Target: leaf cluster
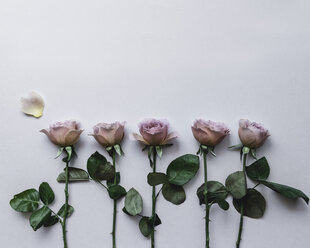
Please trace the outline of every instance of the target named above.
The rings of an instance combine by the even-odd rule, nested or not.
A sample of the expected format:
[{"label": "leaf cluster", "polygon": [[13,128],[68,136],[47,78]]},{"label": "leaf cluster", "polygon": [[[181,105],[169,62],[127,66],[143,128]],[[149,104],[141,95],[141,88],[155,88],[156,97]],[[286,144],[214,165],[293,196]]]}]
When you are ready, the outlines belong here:
[{"label": "leaf cluster", "polygon": [[[125,189],[125,188],[120,185],[119,186],[120,180],[120,173],[115,171],[114,167],[103,155],[96,151],[96,152],[91,155],[88,159],[87,164],[87,170],[90,177],[95,181],[99,183],[106,188],[111,199],[116,200],[118,200],[124,197],[127,193]],[[106,187],[102,182],[102,181],[106,181]]]},{"label": "leaf cluster", "polygon": [[[35,231],[42,227],[42,226],[47,227],[51,226],[59,222],[63,223],[62,222],[65,215],[65,206],[63,205],[56,214],[55,212],[50,209],[49,205],[53,202],[55,198],[55,194],[50,186],[47,182],[44,182],[39,186],[39,190],[34,189],[34,188],[26,190],[18,194],[14,195],[13,199],[11,199],[10,204],[11,207],[18,212],[31,213],[29,220],[30,224],[34,231]],[[69,205],[67,212],[67,217],[71,216],[74,210],[72,206]]]},{"label": "leaf cluster", "polygon": [[[161,192],[166,200],[176,205],[182,204],[186,199],[186,194],[183,186],[191,180],[196,174],[199,168],[199,160],[198,156],[190,154],[186,154],[177,158],[171,162],[167,168],[166,173],[158,172],[153,172],[148,174],[147,179],[148,184],[151,186],[163,185],[162,186],[156,197],[157,198]],[[137,215],[141,217],[139,224],[140,231],[145,237],[149,237],[156,226],[160,225],[161,221],[158,215],[156,214],[150,217],[141,215],[143,208],[143,201],[141,196],[138,191],[133,188],[128,191],[125,200],[125,205],[123,211],[127,214],[131,216],[137,216]],[[157,155],[162,153],[157,149],[156,151]],[[150,151],[154,153],[154,150]],[[151,149],[156,149],[154,147]],[[152,156],[150,154],[149,158]]]},{"label": "leaf cluster", "polygon": [[[273,182],[267,180],[269,176],[270,172],[270,167],[268,162],[266,158],[262,157],[251,164],[245,167],[245,173],[241,171],[234,172],[227,177],[226,182],[226,187],[233,198],[233,204],[236,210],[240,213],[242,202],[244,207],[244,215],[251,218],[259,218],[263,217],[265,211],[266,205],[266,201],[262,194],[254,188],[259,185],[263,185],[285,197],[291,199],[295,199],[302,198],[308,205],[309,201],[308,196],[304,194],[301,190],[285,185]],[[247,188],[246,180],[246,176],[247,176],[258,184],[253,188]]]}]

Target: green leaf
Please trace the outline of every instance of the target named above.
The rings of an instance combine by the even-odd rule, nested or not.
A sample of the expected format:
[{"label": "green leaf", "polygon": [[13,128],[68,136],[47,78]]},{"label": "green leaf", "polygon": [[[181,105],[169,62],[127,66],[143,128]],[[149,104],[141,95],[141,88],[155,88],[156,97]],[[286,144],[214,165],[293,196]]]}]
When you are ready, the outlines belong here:
[{"label": "green leaf", "polygon": [[221,200],[217,202],[220,208],[221,208],[226,211],[229,209],[229,203],[225,200]]},{"label": "green leaf", "polygon": [[149,237],[151,234],[153,229],[149,224],[149,218],[147,217],[142,217],[139,223],[139,228],[141,232],[145,237]]},{"label": "green leaf", "polygon": [[252,157],[256,160],[257,160],[256,153],[256,149],[252,148],[250,151]]},{"label": "green leaf", "polygon": [[[68,167],[69,171],[69,182],[87,181],[89,181],[89,177],[88,173],[84,170],[79,168],[72,167]],[[65,183],[66,178],[66,174],[67,173],[64,172],[60,173],[56,180],[60,183]]]},{"label": "green leaf", "polygon": [[[209,181],[207,182],[208,192],[208,202],[209,204],[213,202],[216,203],[225,200],[228,194],[228,192],[226,188],[222,183],[215,181]],[[205,204],[205,196],[204,198],[205,191],[205,187],[204,189],[205,184],[202,184],[197,190],[197,197],[198,195],[200,205]]]},{"label": "green leaf", "polygon": [[55,158],[56,159],[63,153],[64,147],[60,147],[58,150],[57,154]]},{"label": "green leaf", "polygon": [[202,152],[202,150],[200,146],[199,147],[199,148],[197,152],[196,151],[196,155],[200,155]]},{"label": "green leaf", "polygon": [[154,217],[149,217],[149,222],[150,226],[154,228],[159,225],[162,224],[161,220],[157,214],[156,213]]},{"label": "green leaf", "polygon": [[208,152],[208,146],[204,145],[200,145],[200,147],[203,151]]},{"label": "green leaf", "polygon": [[[63,218],[64,218],[65,214],[65,203],[59,210],[57,214],[58,215]],[[69,217],[73,214],[74,210],[74,208],[70,205],[68,205],[67,212],[67,217]]]},{"label": "green leaf", "polygon": [[[116,172],[116,184],[119,184],[120,182],[120,172]],[[107,181],[107,186],[109,187],[113,185],[114,185],[114,178],[111,179]]]},{"label": "green leaf", "polygon": [[127,193],[126,191],[122,186],[118,185],[111,185],[108,189],[108,191],[110,198],[116,200],[120,199],[126,195]]},{"label": "green leaf", "polygon": [[133,216],[134,216],[141,213],[143,208],[143,201],[141,195],[133,188],[131,188],[127,193],[125,200],[125,208],[128,213]]},{"label": "green leaf", "polygon": [[49,227],[54,225],[59,222],[59,220],[57,216],[53,215],[51,216],[50,216],[48,220],[46,222],[45,221],[43,225],[45,226],[43,227]]},{"label": "green leaf", "polygon": [[148,156],[150,163],[151,169],[153,165],[153,163],[152,156],[154,148],[154,146],[147,146],[148,148]]},{"label": "green leaf", "polygon": [[186,199],[186,195],[184,190],[182,186],[175,185],[168,183],[163,185],[162,192],[163,195],[166,200],[176,205],[179,205],[183,203]]},{"label": "green leaf", "polygon": [[254,189],[248,189],[245,197],[241,199],[233,199],[233,204],[236,210],[240,213],[241,207],[242,202],[243,202],[244,210],[244,216],[246,216],[252,218],[261,218],[264,214],[266,206],[266,202],[262,194],[256,190]]},{"label": "green leaf", "polygon": [[113,157],[114,149],[114,147],[112,146],[109,146],[105,147],[106,150],[111,157]]},{"label": "green leaf", "polygon": [[43,182],[39,187],[39,192],[41,200],[45,205],[48,205],[54,201],[55,197],[54,193],[50,186],[47,182]]},{"label": "green leaf", "polygon": [[292,187],[276,183],[265,181],[261,180],[260,183],[268,187],[281,195],[291,199],[295,199],[302,198],[307,204],[309,203],[309,199],[307,195],[306,195],[300,190],[293,188]]},{"label": "green leaf", "polygon": [[64,148],[67,154],[67,157],[63,158],[64,163],[65,162],[69,162],[71,159],[74,152],[73,147],[71,146],[67,146]]},{"label": "green leaf", "polygon": [[113,150],[113,146],[108,146],[105,148],[107,152],[109,152]]},{"label": "green leaf", "polygon": [[29,220],[30,220],[30,224],[35,232],[37,230],[46,223],[50,219],[51,215],[51,210],[47,207],[45,206],[41,208],[32,213]]},{"label": "green leaf", "polygon": [[214,147],[208,147],[207,150],[212,156],[216,157],[216,154],[214,152]]},{"label": "green leaf", "polygon": [[188,154],[179,157],[171,162],[167,169],[166,173],[168,177],[168,181],[172,184],[177,185],[183,185],[190,181],[196,174],[199,168],[199,157],[195,155]]},{"label": "green leaf", "polygon": [[130,216],[134,216],[129,213],[128,212],[124,206],[122,209],[122,210],[124,213]]},{"label": "green leaf", "polygon": [[14,195],[14,197],[10,202],[10,206],[15,210],[21,212],[32,212],[36,210],[39,206],[40,196],[38,191],[34,189],[28,189],[16,195]]},{"label": "green leaf", "polygon": [[234,145],[227,148],[231,149],[238,149],[243,148],[243,144],[237,144],[239,145]]},{"label": "green leaf", "polygon": [[253,180],[266,180],[268,177],[270,173],[270,168],[267,159],[264,157],[261,158],[250,165],[248,166],[246,166],[246,172],[249,178],[250,178]]},{"label": "green leaf", "polygon": [[225,184],[227,189],[235,199],[240,199],[246,195],[246,179],[243,171],[238,171],[229,175],[226,180]]},{"label": "green leaf", "polygon": [[[200,205],[205,204],[205,191],[204,186],[205,184],[204,183],[197,189],[196,194],[199,200],[199,203]],[[209,200],[208,203],[210,203]]]},{"label": "green leaf", "polygon": [[161,146],[156,146],[156,152],[159,158],[160,157],[161,159],[163,151]]},{"label": "green leaf", "polygon": [[119,156],[123,155],[122,154],[122,150],[120,146],[121,145],[116,144],[118,145],[114,145],[114,149]]},{"label": "green leaf", "polygon": [[250,148],[245,146],[244,146],[242,150],[243,155],[244,154],[248,154],[250,152]]},{"label": "green leaf", "polygon": [[149,173],[147,177],[147,181],[150,186],[155,186],[161,184],[167,183],[168,181],[167,175],[164,173]]},{"label": "green leaf", "polygon": [[149,217],[143,216],[140,221],[139,224],[139,228],[141,232],[145,237],[149,237],[151,234],[152,230],[154,230],[154,228],[162,223],[158,215],[156,213],[155,216],[151,217]]},{"label": "green leaf", "polygon": [[90,156],[87,162],[87,169],[89,174],[92,179],[99,181],[106,180],[110,180],[114,178],[114,169],[112,165],[107,160],[104,156],[97,152],[96,152]]}]

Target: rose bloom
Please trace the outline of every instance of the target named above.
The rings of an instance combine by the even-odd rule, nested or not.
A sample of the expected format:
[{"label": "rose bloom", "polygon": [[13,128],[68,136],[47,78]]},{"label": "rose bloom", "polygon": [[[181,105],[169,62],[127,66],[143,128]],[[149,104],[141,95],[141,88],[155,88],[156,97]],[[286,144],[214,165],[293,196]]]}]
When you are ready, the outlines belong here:
[{"label": "rose bloom", "polygon": [[121,122],[115,122],[110,124],[104,123],[99,123],[93,127],[93,134],[89,134],[92,136],[96,139],[97,142],[103,146],[113,146],[121,143],[122,140],[124,136],[124,128],[125,122],[119,123]]},{"label": "rose bloom", "polygon": [[61,122],[57,122],[49,127],[48,129],[43,129],[39,131],[47,135],[51,142],[55,144],[56,145],[63,147],[74,145],[78,140],[83,130],[80,129],[80,127],[79,123],[74,120],[66,120],[68,121]]},{"label": "rose bloom", "polygon": [[169,125],[169,123],[165,120],[150,119],[146,119],[139,124],[139,131],[141,135],[134,133],[133,134],[134,138],[137,140],[142,142],[147,145],[164,145],[171,141],[173,139],[177,137],[178,136],[174,133],[168,133]]},{"label": "rose bloom", "polygon": [[230,131],[224,123],[216,122],[214,122],[210,120],[206,121],[201,119],[195,121],[192,127],[192,131],[193,135],[198,142],[203,145],[210,146],[214,146],[218,144],[228,135],[229,135]]},{"label": "rose bloom", "polygon": [[264,128],[261,124],[253,122],[248,121],[250,120],[245,119],[241,119],[239,122],[239,129],[238,131],[239,137],[243,145],[250,148],[258,148],[263,145],[268,136],[270,136],[268,130]]}]

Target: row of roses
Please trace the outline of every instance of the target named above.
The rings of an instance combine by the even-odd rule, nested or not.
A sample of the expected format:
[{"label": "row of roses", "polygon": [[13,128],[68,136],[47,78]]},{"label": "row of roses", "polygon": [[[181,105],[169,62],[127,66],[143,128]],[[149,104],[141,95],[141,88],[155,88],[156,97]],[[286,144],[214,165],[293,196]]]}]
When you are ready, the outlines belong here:
[{"label": "row of roses", "polygon": [[[140,135],[133,132],[133,137],[147,145],[163,145],[169,143],[172,139],[178,136],[174,133],[168,133],[168,122],[164,120],[160,120],[150,119],[140,123],[139,127]],[[193,135],[200,144],[210,146],[214,146],[220,143],[230,132],[230,131],[224,123],[214,122],[209,120],[205,121],[200,119],[194,122],[192,129]],[[49,129],[42,129],[41,132],[45,133],[54,144],[61,147],[71,146],[75,144],[83,131],[80,126],[76,121],[67,121],[63,122],[58,122],[50,126]],[[103,123],[99,123],[93,127],[93,133],[91,135],[96,139],[98,143],[105,147],[120,144],[124,136],[124,128],[125,122],[116,122],[111,124]],[[247,120],[241,119],[239,123],[240,127],[238,131],[240,139],[244,146],[251,148],[257,148],[262,146],[269,134],[267,130],[261,125],[254,122],[252,123]]]},{"label": "row of roses", "polygon": [[[39,190],[30,189],[14,196],[10,203],[11,207],[17,211],[24,212],[32,212],[30,219],[31,225],[35,231],[42,226],[50,226],[60,222],[63,231],[64,247],[68,247],[66,233],[66,220],[73,212],[74,208],[68,204],[69,198],[68,186],[69,182],[94,180],[106,189],[110,197],[114,201],[112,233],[112,247],[116,248],[116,223],[117,201],[125,196],[125,205],[123,210],[127,215],[140,217],[139,226],[141,233],[147,237],[151,237],[151,247],[155,248],[155,227],[161,224],[161,220],[156,212],[156,201],[160,193],[171,203],[178,205],[185,201],[186,196],[183,186],[195,176],[199,168],[199,159],[196,155],[188,154],[178,157],[169,164],[166,173],[156,171],[156,158],[162,156],[162,149],[171,145],[170,141],[178,136],[174,132],[169,133],[169,126],[166,120],[147,119],[139,124],[139,134],[133,133],[134,138],[144,144],[152,170],[147,179],[148,184],[152,187],[152,216],[142,216],[143,206],[143,200],[138,191],[132,188],[127,192],[120,184],[120,174],[116,169],[116,156],[123,154],[121,143],[124,137],[124,123],[116,122],[111,124],[101,123],[94,126],[92,135],[104,148],[112,158],[112,164],[100,153],[96,152],[90,156],[87,162],[87,171],[68,166],[75,153],[74,146],[83,131],[76,121],[57,122],[46,129],[41,129],[55,145],[60,146],[57,158],[65,151],[66,157],[62,159],[66,164],[65,171],[58,176],[57,181],[65,183],[65,204],[57,213],[51,210],[48,205],[53,202],[55,196],[50,186],[45,182],[40,185]],[[283,185],[267,181],[270,170],[269,165],[265,157],[256,159],[256,149],[263,145],[270,133],[262,125],[245,119],[240,119],[238,132],[241,144],[230,148],[240,149],[243,162],[243,170],[232,173],[227,177],[225,185],[216,181],[208,181],[207,172],[207,154],[215,156],[214,149],[230,132],[225,124],[211,121],[198,120],[193,123],[192,130],[193,135],[199,143],[198,154],[202,155],[204,164],[204,182],[197,190],[197,194],[200,204],[205,204],[205,228],[206,238],[205,247],[209,247],[209,231],[210,207],[216,204],[225,211],[230,207],[226,199],[229,194],[233,197],[233,205],[240,214],[240,221],[238,237],[236,247],[240,246],[243,223],[243,217],[259,218],[263,216],[266,204],[263,196],[255,189],[259,185],[264,185],[286,197],[293,199],[302,198],[308,203],[309,199],[302,191]],[[246,176],[258,183],[254,188],[247,188]],[[250,165],[246,167],[246,158],[249,153],[256,161]],[[157,185],[161,185],[161,189],[156,191]],[[101,182],[106,181],[106,185]]]}]

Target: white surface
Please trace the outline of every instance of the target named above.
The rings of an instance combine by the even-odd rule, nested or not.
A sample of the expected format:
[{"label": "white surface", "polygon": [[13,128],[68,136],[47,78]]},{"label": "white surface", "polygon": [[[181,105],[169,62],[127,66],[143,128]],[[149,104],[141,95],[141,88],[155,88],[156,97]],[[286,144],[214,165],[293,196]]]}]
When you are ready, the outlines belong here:
[{"label": "white surface", "polygon": [[[93,125],[100,121],[127,120],[126,139],[123,144],[126,156],[119,160],[117,165],[122,175],[122,184],[128,189],[133,186],[143,194],[145,206],[144,214],[150,214],[151,188],[146,182],[146,176],[150,170],[146,154],[142,153],[138,144],[128,138],[128,134],[137,130],[137,123],[145,117],[165,117],[171,122],[171,129],[180,133],[175,146],[164,151],[164,157],[159,161],[158,169],[164,172],[170,160],[182,154],[196,152],[197,146],[190,129],[193,120],[198,117],[226,122],[232,130],[232,135],[216,148],[218,158],[209,160],[209,179],[224,181],[228,174],[241,168],[238,152],[227,151],[227,146],[238,143],[237,131],[239,118],[244,117],[261,122],[270,130],[271,135],[266,145],[258,151],[258,156],[266,155],[271,165],[270,180],[295,186],[310,195],[309,164],[309,87],[310,1],[269,0],[219,1],[195,0],[92,0],[88,1],[32,0],[1,0],[0,5],[0,93],[1,114],[0,131],[1,142],[0,151],[1,177],[0,183],[1,243],[3,247],[44,248],[62,247],[60,226],[32,231],[26,216],[13,211],[8,203],[13,195],[25,189],[38,186],[43,181],[49,182],[57,194],[53,209],[58,209],[63,203],[63,185],[54,181],[64,166],[60,160],[53,160],[57,150],[39,130],[58,120],[73,118],[80,120],[85,130],[77,147],[79,156],[74,165],[84,169],[89,155],[97,150],[104,152],[88,135]],[[309,209],[303,201],[291,202],[264,188],[259,188],[268,201],[264,218],[259,220],[245,219],[242,248],[292,247],[305,248],[310,242]],[[104,190],[94,182],[70,185],[70,202],[77,210],[67,223],[70,248],[88,248],[111,247],[112,202]],[[204,210],[198,203],[195,192],[204,178],[200,169],[198,176],[186,186],[187,200],[182,206],[174,206],[160,197],[158,203],[158,213],[164,223],[156,229],[157,248],[189,247],[204,248]],[[211,212],[211,247],[225,248],[234,246],[237,234],[239,216],[232,206],[227,213],[214,206]],[[137,221],[119,212],[117,223],[118,248],[149,247],[149,241],[139,233]],[[19,96],[33,89],[40,91],[47,102],[43,117],[38,120],[23,115],[19,108]]]}]

